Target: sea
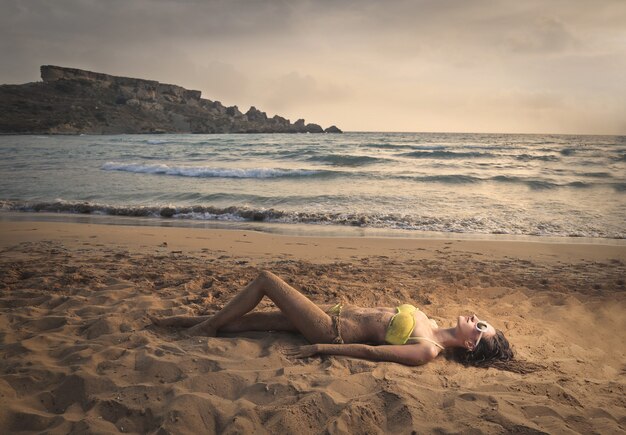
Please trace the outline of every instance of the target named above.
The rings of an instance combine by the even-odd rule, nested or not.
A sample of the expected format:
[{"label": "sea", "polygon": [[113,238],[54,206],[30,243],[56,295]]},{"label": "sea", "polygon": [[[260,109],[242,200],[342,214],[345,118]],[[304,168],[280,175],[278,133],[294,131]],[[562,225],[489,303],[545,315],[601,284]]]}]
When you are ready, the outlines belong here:
[{"label": "sea", "polygon": [[25,212],[65,219],[77,216],[133,217],[149,224],[173,223],[284,232],[297,228],[300,234],[423,236],[517,236],[531,238],[575,238],[617,240],[626,238],[626,136],[597,136],[431,133],[354,133],[336,134],[118,135],[42,136],[26,135],[0,136],[0,217]]}]

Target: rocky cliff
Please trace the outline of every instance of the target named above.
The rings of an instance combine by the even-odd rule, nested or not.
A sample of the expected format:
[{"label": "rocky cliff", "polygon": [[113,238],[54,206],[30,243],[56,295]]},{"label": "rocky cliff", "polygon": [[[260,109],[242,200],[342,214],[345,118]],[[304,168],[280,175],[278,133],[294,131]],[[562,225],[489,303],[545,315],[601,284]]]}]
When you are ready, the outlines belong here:
[{"label": "rocky cliff", "polygon": [[253,106],[244,114],[236,106],[226,107],[219,102],[201,98],[201,92],[155,81],[115,76],[76,69],[48,65],[41,67],[42,82],[0,86],[0,133],[35,134],[71,134],[84,133],[95,134],[146,133],[334,133],[341,132],[335,125],[325,129],[316,124],[307,124],[301,119],[293,123],[278,115],[270,117]]}]

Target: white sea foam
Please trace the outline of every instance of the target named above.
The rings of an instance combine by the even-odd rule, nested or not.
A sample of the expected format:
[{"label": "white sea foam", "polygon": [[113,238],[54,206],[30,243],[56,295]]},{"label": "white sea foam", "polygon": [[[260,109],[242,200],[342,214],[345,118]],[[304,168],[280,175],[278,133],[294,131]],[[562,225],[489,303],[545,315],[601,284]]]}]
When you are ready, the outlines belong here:
[{"label": "white sea foam", "polygon": [[172,175],[174,176],[197,177],[248,178],[267,178],[305,176],[314,175],[320,173],[320,171],[293,169],[295,170],[271,168],[250,168],[246,169],[238,168],[221,168],[205,167],[183,166],[172,166],[164,164],[155,164],[149,165],[134,163],[130,163],[107,162],[101,166],[101,169],[111,171],[121,171],[139,173]]},{"label": "white sea foam", "polygon": [[177,213],[172,216],[175,218],[187,219],[198,220],[213,220],[224,221],[243,222],[247,220],[246,218],[240,216],[235,213],[222,213],[224,214],[205,212],[189,212],[185,213]]}]

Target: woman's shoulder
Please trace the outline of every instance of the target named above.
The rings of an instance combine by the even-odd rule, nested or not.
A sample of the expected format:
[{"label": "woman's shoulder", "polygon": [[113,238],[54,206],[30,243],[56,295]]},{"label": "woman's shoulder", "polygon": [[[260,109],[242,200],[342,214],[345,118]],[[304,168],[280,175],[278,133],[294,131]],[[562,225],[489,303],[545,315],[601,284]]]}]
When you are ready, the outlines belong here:
[{"label": "woman's shoulder", "polygon": [[428,362],[435,359],[439,355],[442,350],[438,347],[432,343],[424,340],[420,340],[422,341],[417,342],[413,345],[415,349],[420,355],[424,362]]}]

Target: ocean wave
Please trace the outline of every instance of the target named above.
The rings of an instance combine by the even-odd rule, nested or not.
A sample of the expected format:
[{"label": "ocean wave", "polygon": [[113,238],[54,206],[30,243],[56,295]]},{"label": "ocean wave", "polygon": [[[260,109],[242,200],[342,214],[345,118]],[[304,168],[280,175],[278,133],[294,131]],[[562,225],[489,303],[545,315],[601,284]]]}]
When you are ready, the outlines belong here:
[{"label": "ocean wave", "polygon": [[332,155],[311,156],[305,160],[324,163],[336,166],[349,166],[351,167],[368,165],[377,163],[381,163],[389,161],[388,159],[359,155]]},{"label": "ocean wave", "polygon": [[550,162],[554,161],[558,161],[561,159],[557,156],[553,155],[535,155],[525,154],[515,155],[515,159],[522,161],[531,161],[536,160]]},{"label": "ocean wave", "polygon": [[265,221],[280,219],[288,214],[284,212],[272,209],[255,209],[239,206],[219,207],[198,205],[177,207],[171,206],[122,206],[83,202],[76,202],[60,200],[49,202],[0,201],[0,210],[9,211],[43,212],[58,213],[87,214],[96,214],[116,216],[141,217],[190,218],[209,220],[219,219],[232,220]]},{"label": "ocean wave", "polygon": [[502,183],[523,184],[533,189],[539,190],[544,189],[550,189],[562,186],[564,186],[557,183],[545,180],[537,179],[523,178],[525,177],[510,176],[500,175],[489,178],[489,180]]},{"label": "ocean wave", "polygon": [[[183,145],[190,146],[213,145],[222,145],[226,143],[232,143],[233,141],[229,139],[219,138],[202,139],[189,136],[182,135],[178,138],[151,138],[134,141],[133,142],[137,144],[158,145]],[[121,142],[127,143],[129,139],[121,140]]]},{"label": "ocean wave", "polygon": [[619,184],[613,183],[593,183],[582,181],[575,181],[563,183],[558,183],[554,181],[531,178],[512,176],[495,176],[487,179],[488,180],[503,183],[507,183],[525,185],[535,190],[551,189],[567,187],[576,188],[608,187],[618,190]]},{"label": "ocean wave", "polygon": [[398,154],[399,156],[423,159],[446,159],[469,158],[491,158],[496,156],[492,153],[480,152],[463,152],[441,151],[415,151],[411,152]]},{"label": "ocean wave", "polygon": [[563,187],[582,188],[590,188],[596,186],[608,186],[619,190],[619,184],[611,183],[590,183],[582,181],[576,181],[560,184],[553,181],[512,176],[496,176],[485,178],[456,174],[450,174],[446,175],[412,176],[399,176],[396,178],[411,180],[418,182],[429,183],[460,184],[472,184],[486,182],[506,183],[524,185],[536,190],[547,189],[551,189]]},{"label": "ocean wave", "polygon": [[626,183],[614,183],[610,185],[617,191],[620,192],[626,192]]},{"label": "ocean wave", "polygon": [[446,146],[440,145],[425,145],[405,144],[383,143],[367,143],[359,144],[360,147],[379,149],[400,150],[404,149],[421,150],[442,150],[446,149]]},{"label": "ocean wave", "polygon": [[120,154],[119,157],[131,159],[153,160],[157,160],[161,157],[156,156],[152,156],[137,154]]},{"label": "ocean wave", "polygon": [[21,201],[0,201],[0,211],[16,211],[107,215],[116,216],[141,217],[212,221],[255,222],[354,226],[366,228],[376,228],[397,229],[413,231],[430,231],[450,233],[470,233],[576,237],[594,237],[620,239],[626,238],[626,233],[589,225],[584,229],[567,226],[567,222],[560,224],[552,221],[514,222],[509,219],[499,220],[489,216],[448,217],[421,215],[406,215],[386,213],[294,212],[272,209],[259,209],[237,206],[224,207],[202,206],[117,206],[80,202],[57,201],[51,202],[29,203]]},{"label": "ocean wave", "polygon": [[613,177],[611,173],[607,172],[584,172],[579,174],[581,176],[593,178],[611,178]]},{"label": "ocean wave", "polygon": [[183,166],[172,166],[164,164],[156,164],[148,165],[136,163],[128,163],[108,162],[101,166],[102,170],[164,175],[190,177],[209,178],[215,177],[224,178],[254,178],[259,179],[268,178],[291,177],[303,177],[319,175],[332,175],[332,171],[309,170],[299,169],[257,168],[239,169],[241,168],[221,168],[205,167]]},{"label": "ocean wave", "polygon": [[485,180],[477,177],[457,174],[452,174],[450,175],[443,175],[421,176],[401,177],[404,178],[409,178],[412,180],[419,182],[431,182],[451,184],[471,184],[483,181]]},{"label": "ocean wave", "polygon": [[575,182],[570,182],[565,184],[565,186],[576,188],[588,188],[592,187],[592,184],[579,181],[573,181]]}]

